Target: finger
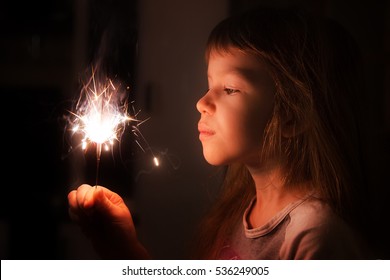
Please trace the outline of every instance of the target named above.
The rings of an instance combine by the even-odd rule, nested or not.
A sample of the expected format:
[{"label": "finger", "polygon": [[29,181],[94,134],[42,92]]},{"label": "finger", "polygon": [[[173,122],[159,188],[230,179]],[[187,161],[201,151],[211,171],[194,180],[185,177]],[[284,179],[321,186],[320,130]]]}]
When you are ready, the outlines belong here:
[{"label": "finger", "polygon": [[77,188],[76,197],[77,204],[78,208],[83,209],[84,209],[85,197],[89,189],[90,191],[91,187],[92,186],[85,184],[83,184]]},{"label": "finger", "polygon": [[94,194],[96,190],[96,188],[94,187],[88,187],[86,190],[84,198],[83,207],[86,210],[92,210],[93,206],[94,208],[95,201]]},{"label": "finger", "polygon": [[71,190],[73,191],[69,192],[68,197],[68,204],[70,208],[74,209],[78,208],[76,195],[77,191],[75,190]]}]

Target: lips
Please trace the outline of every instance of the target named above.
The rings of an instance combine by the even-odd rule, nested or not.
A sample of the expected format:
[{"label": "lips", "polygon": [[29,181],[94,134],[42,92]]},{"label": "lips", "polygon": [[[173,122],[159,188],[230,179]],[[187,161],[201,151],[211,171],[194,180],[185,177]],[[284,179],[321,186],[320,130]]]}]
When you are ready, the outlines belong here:
[{"label": "lips", "polygon": [[215,134],[215,131],[211,129],[205,124],[200,122],[198,125],[199,137],[200,141],[205,140],[211,137]]}]

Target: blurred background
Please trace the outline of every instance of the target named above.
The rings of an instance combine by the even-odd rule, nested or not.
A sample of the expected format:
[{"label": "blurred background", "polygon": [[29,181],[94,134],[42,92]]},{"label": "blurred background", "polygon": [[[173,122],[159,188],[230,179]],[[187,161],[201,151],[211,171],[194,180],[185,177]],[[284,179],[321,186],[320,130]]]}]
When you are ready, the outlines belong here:
[{"label": "blurred background", "polygon": [[[79,95],[83,77],[92,65],[98,65],[110,76],[128,86],[129,100],[133,102],[138,118],[148,120],[139,127],[145,139],[142,150],[135,143],[131,131],[127,131],[111,152],[102,153],[98,183],[120,193],[132,211],[140,239],[157,259],[176,259],[187,258],[186,252],[196,224],[213,199],[219,177],[204,161],[197,131],[198,113],[194,105],[207,88],[206,70],[203,55],[206,39],[213,26],[228,15],[242,11],[258,4],[281,6],[299,5],[316,13],[334,18],[350,31],[360,45],[364,59],[368,89],[367,118],[370,124],[370,157],[368,163],[373,194],[371,202],[377,228],[372,229],[377,238],[376,245],[382,249],[382,258],[390,259],[390,243],[385,225],[390,211],[385,208],[390,191],[389,183],[385,178],[389,168],[390,120],[390,8],[388,1],[284,0],[163,0],[39,0],[35,1],[3,1],[0,13],[0,94],[2,106],[2,183],[0,189],[0,259],[98,259],[88,240],[69,219],[67,211],[67,193],[83,183],[96,184],[96,159],[94,153],[82,151],[69,132],[67,117]],[[160,167],[154,166],[152,159],[155,154],[160,160]]]}]

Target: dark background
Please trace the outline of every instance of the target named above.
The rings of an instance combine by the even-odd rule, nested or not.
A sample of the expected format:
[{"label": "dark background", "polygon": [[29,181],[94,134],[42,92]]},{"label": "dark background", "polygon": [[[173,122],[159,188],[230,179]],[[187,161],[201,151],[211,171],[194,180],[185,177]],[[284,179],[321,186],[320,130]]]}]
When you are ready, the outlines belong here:
[{"label": "dark background", "polygon": [[[99,69],[99,74],[120,80],[124,84],[134,84],[136,36],[136,1],[78,1],[62,0],[56,1],[40,0],[34,1],[3,1],[0,14],[1,31],[0,44],[0,94],[3,107],[1,117],[3,121],[2,154],[3,161],[2,168],[3,180],[0,217],[4,229],[1,233],[0,257],[12,259],[60,259],[69,257],[69,249],[66,240],[61,239],[64,224],[69,222],[66,197],[70,189],[84,182],[94,185],[96,174],[96,160],[95,153],[81,151],[76,138],[71,137],[68,124],[69,110],[73,109],[86,75],[92,65]],[[125,140],[120,147],[117,143],[111,154],[102,154],[99,172],[106,174],[99,179],[99,184],[110,183],[117,192],[116,186],[131,186],[131,166],[117,163],[120,159],[120,153],[129,154],[129,144]]]},{"label": "dark background", "polygon": [[[96,173],[96,162],[93,154],[84,154],[67,132],[67,111],[72,107],[80,89],[80,74],[92,64],[99,65],[101,71],[132,86],[130,95],[137,91],[137,47],[139,10],[136,1],[114,1],[41,0],[37,1],[3,1],[0,12],[0,85],[2,132],[1,142],[2,174],[0,211],[0,258],[5,259],[49,259],[96,258],[92,251],[71,251],[68,240],[63,237],[81,234],[69,226],[66,197],[69,190],[83,182],[94,184]],[[369,168],[373,194],[371,202],[377,228],[372,229],[378,238],[375,243],[382,248],[382,257],[388,259],[390,248],[386,226],[389,211],[385,207],[390,193],[389,184],[385,177],[388,172],[390,117],[389,79],[390,21],[390,8],[387,1],[276,1],[281,6],[299,4],[317,13],[335,18],[351,32],[361,47],[366,71],[366,83],[368,87],[367,118],[370,124]],[[124,192],[131,196],[134,160],[132,139],[128,139],[115,147],[113,154],[104,154],[101,162],[99,184],[109,184],[115,191]],[[267,1],[248,1],[228,0],[229,13],[239,12],[253,5]],[[146,99],[145,108],[149,107]]]}]

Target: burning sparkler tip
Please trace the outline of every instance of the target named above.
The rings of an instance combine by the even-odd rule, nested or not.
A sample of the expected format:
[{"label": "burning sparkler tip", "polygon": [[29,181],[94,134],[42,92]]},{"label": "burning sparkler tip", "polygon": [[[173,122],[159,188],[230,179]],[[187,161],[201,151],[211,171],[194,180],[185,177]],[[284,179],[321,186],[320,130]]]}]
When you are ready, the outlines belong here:
[{"label": "burning sparkler tip", "polygon": [[154,157],[153,159],[155,166],[159,166],[160,165],[159,161],[157,157]]},{"label": "burning sparkler tip", "polygon": [[[97,166],[96,169],[96,187],[97,183],[98,173],[101,151],[108,151],[112,149],[115,141],[119,141],[127,126],[130,126],[132,133],[144,143],[149,146],[138,127],[150,118],[143,120],[138,119],[138,113],[134,107],[134,101],[129,102],[124,98],[123,89],[120,84],[116,85],[111,79],[107,79],[102,82],[98,79],[95,79],[95,70],[92,68],[92,75],[88,82],[84,84],[81,92],[75,107],[75,111],[69,111],[72,116],[71,122],[72,126],[71,130],[73,134],[79,133],[83,136],[81,142],[82,150],[86,151],[91,144],[96,145]],[[153,162],[156,167],[160,166],[159,159],[152,154],[153,156]],[[138,139],[134,140],[142,151],[146,152]],[[131,104],[132,114],[128,115],[128,105]],[[131,90],[128,85],[125,90]]]}]

